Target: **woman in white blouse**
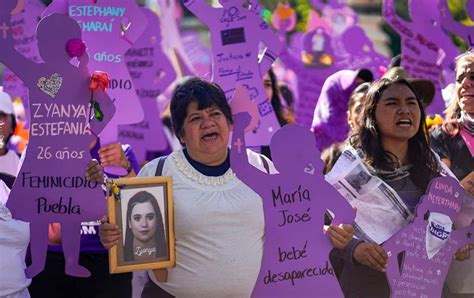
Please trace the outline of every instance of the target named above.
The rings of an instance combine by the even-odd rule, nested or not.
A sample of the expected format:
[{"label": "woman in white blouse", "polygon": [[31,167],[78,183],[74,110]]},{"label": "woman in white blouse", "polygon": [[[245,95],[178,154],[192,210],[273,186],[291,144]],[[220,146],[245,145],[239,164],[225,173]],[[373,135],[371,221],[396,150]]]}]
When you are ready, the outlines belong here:
[{"label": "woman in white blouse", "polygon": [[[148,274],[155,283],[146,285],[141,297],[250,297],[259,272],[263,249],[264,231],[264,218],[261,197],[235,176],[230,167],[228,143],[232,125],[232,115],[223,91],[215,84],[195,78],[188,80],[175,90],[171,103],[171,111],[174,131],[185,148],[169,155],[164,163],[162,175],[173,177],[173,196],[174,200],[176,243],[176,267],[168,269],[167,283],[158,282],[153,274]],[[112,247],[120,237],[120,232],[117,226],[105,223],[101,227],[101,240],[105,247]],[[275,172],[272,163],[264,157],[249,151],[248,158],[251,164],[263,171]],[[158,159],[154,159],[139,172],[138,177],[154,176],[157,172]],[[348,243],[353,236],[343,233]],[[154,284],[158,285],[154,291],[149,291]]]},{"label": "woman in white blouse", "polygon": [[0,297],[11,298],[26,298],[30,297],[27,288],[32,280],[26,278],[24,271],[26,267],[25,262],[25,257],[27,248],[29,241],[29,225],[28,223],[12,219],[10,211],[5,206],[8,196],[10,190],[8,188],[2,180],[0,180],[0,269]]}]

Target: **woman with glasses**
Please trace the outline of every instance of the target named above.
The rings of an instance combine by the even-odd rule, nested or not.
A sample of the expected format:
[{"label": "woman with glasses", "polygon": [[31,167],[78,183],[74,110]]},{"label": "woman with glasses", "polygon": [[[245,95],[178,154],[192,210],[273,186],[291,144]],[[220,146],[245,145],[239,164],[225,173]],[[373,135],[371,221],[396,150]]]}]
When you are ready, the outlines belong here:
[{"label": "woman with glasses", "polygon": [[[446,110],[446,119],[443,125],[436,128],[433,132],[431,136],[432,147],[439,155],[443,161],[451,170],[459,180],[461,184],[471,195],[470,202],[474,204],[472,197],[474,194],[474,160],[473,156],[474,150],[474,52],[470,50],[455,59],[456,67],[456,81],[452,100],[449,106]],[[454,293],[467,295],[471,298],[474,293],[474,285],[472,282],[474,279],[474,257],[470,260],[462,263],[454,262],[447,280],[447,297],[466,297],[457,295]]]},{"label": "woman with glasses", "polygon": [[446,120],[444,124],[436,129],[432,134],[432,145],[434,149],[460,181],[463,187],[472,195],[474,195],[474,157],[473,159],[474,146],[474,52],[469,51],[457,58],[456,63],[456,83],[452,100],[450,105],[446,110]]}]

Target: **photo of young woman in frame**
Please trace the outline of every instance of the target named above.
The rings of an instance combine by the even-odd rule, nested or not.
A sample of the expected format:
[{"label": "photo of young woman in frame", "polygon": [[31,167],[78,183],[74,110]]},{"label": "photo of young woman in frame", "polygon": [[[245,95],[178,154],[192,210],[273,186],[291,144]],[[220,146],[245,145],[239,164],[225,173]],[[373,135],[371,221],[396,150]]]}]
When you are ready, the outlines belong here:
[{"label": "photo of young woman in frame", "polygon": [[148,261],[163,257],[167,257],[168,251],[165,236],[164,225],[162,213],[156,198],[150,193],[146,191],[139,191],[132,196],[128,201],[126,211],[126,218],[124,245],[124,261]]},{"label": "photo of young woman in frame", "polygon": [[172,190],[172,183],[170,177],[150,177],[148,178],[126,178],[108,181],[108,216],[120,229],[121,239],[115,249],[111,250],[109,260],[111,273],[127,272],[140,270],[168,268],[175,266],[174,239],[174,224]]}]

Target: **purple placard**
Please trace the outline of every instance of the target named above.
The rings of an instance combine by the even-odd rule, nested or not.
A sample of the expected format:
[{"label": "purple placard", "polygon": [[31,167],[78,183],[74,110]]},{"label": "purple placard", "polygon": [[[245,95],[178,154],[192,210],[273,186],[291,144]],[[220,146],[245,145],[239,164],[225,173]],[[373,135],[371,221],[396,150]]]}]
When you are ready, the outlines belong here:
[{"label": "purple placard", "polygon": [[[85,277],[90,275],[89,271],[78,264],[81,222],[97,220],[106,212],[106,203],[100,183],[87,181],[84,176],[86,167],[91,159],[89,152],[91,142],[95,139],[94,134],[100,133],[113,115],[115,109],[109,97],[99,89],[93,94],[95,116],[89,114],[89,99],[92,93],[89,89],[90,77],[87,66],[88,58],[84,45],[82,56],[78,50],[79,62],[77,67],[70,63],[71,57],[66,50],[66,45],[72,42],[77,45],[81,37],[81,29],[75,21],[62,14],[54,14],[40,21],[37,30],[38,45],[43,63],[34,63],[23,56],[14,49],[14,43],[9,29],[0,48],[0,61],[12,70],[28,87],[30,95],[30,139],[25,158],[9,197],[7,205],[15,219],[30,222],[32,264],[26,270],[27,277],[33,277],[44,269],[48,240],[48,223],[54,222],[62,224],[62,240],[66,261],[66,274]],[[5,5],[0,10],[0,21],[10,26],[10,11],[16,1],[4,1]]]},{"label": "purple placard", "polygon": [[[441,24],[443,28],[449,32],[454,34],[463,38],[466,43],[468,47],[474,47],[474,31],[472,26],[468,26],[461,23],[455,20],[452,16],[447,4],[447,0],[439,0],[439,9],[441,13]],[[474,16],[474,1],[465,1],[465,10],[469,17],[473,20]]]},{"label": "purple placard", "polygon": [[307,128],[310,128],[313,120],[314,111],[323,85],[327,77],[328,77],[339,69],[336,63],[337,58],[335,56],[331,44],[331,37],[321,28],[317,28],[303,35],[303,50],[298,57],[290,51],[290,49],[285,48],[279,57],[285,66],[295,72],[297,80],[297,99],[295,111],[295,119],[297,123]]},{"label": "purple placard", "polygon": [[125,126],[121,126],[119,132],[119,141],[124,144],[131,144],[139,162],[145,161],[147,151],[163,151],[167,146],[167,141],[163,131],[157,99],[158,95],[165,91],[170,84],[175,80],[176,74],[170,61],[163,51],[161,45],[161,32],[160,21],[157,15],[147,8],[143,8],[143,12],[147,19],[148,23],[145,33],[134,43],[133,47],[126,52],[125,59],[131,76],[145,114],[145,119],[141,122],[136,124]]},{"label": "purple placard", "polygon": [[329,259],[329,253],[333,247],[328,236],[323,230],[325,213],[327,209],[336,214],[332,224],[345,223],[352,223],[356,213],[343,197],[330,185],[325,181],[322,172],[323,164],[317,151],[314,137],[308,129],[298,125],[285,125],[273,135],[270,146],[275,167],[279,173],[271,175],[259,170],[248,163],[245,142],[244,130],[251,121],[249,113],[239,113],[234,116],[234,127],[231,154],[231,166],[237,177],[262,197],[265,222],[265,237],[263,255],[260,272],[251,297],[314,297],[315,293],[320,297],[344,297]]},{"label": "purple placard", "polygon": [[344,69],[357,70],[363,68],[367,69],[371,71],[375,80],[381,77],[385,71],[389,63],[389,58],[379,53],[374,49],[372,41],[370,40],[361,27],[355,25],[350,27],[344,31],[340,38],[346,52],[337,63],[340,69]]},{"label": "purple placard", "polygon": [[195,72],[195,75],[207,80],[211,80],[211,75],[212,53],[210,49],[204,46],[203,42],[201,40],[198,32],[192,31],[186,31],[181,33],[181,41],[183,45],[184,49],[187,54],[189,61],[191,62]]},{"label": "purple placard", "polygon": [[[253,146],[268,145],[273,134],[279,127],[273,108],[264,88],[262,76],[269,68],[281,51],[283,46],[279,41],[277,36],[272,32],[270,27],[259,15],[256,7],[244,8],[242,0],[234,0],[220,1],[224,8],[214,8],[210,6],[203,0],[184,0],[184,5],[195,14],[198,19],[207,25],[210,31],[213,56],[212,80],[221,86],[229,101],[237,84],[244,86],[250,94],[252,100],[257,103],[260,115],[260,123],[257,129],[247,134],[247,144]],[[264,55],[259,66],[258,60],[259,46],[260,41],[266,46]]]},{"label": "purple placard", "polygon": [[449,73],[453,71],[453,62],[459,51],[453,43],[448,35],[445,34],[440,25],[440,13],[436,4],[429,0],[409,0],[409,11],[412,21],[408,22],[399,17],[395,11],[394,0],[384,0],[382,9],[384,18],[401,37],[402,55],[401,65],[412,78],[423,78],[431,80],[435,85],[436,92],[433,101],[427,108],[427,113],[432,114],[436,113],[440,114],[444,111],[445,107],[441,91],[451,81],[446,81],[441,74],[445,68]]},{"label": "purple placard", "polygon": [[341,0],[334,0],[326,1],[327,3],[321,7],[321,4],[316,3],[321,1],[319,1],[313,0],[313,6],[320,7],[320,11],[322,12],[322,16],[324,23],[328,25],[328,32],[332,38],[332,45],[334,49],[335,54],[339,56],[346,54],[344,49],[344,45],[340,39],[341,35],[349,28],[355,25],[358,20],[358,16],[350,6],[346,5],[345,1]]},{"label": "purple placard", "polygon": [[160,11],[160,17],[163,29],[163,48],[167,50],[173,57],[179,68],[179,76],[195,75],[196,71],[189,56],[191,54],[186,49],[181,38],[181,35],[177,20],[177,5],[175,0],[158,0]]},{"label": "purple placard", "polygon": [[421,202],[417,207],[415,220],[406,226],[389,239],[383,246],[389,257],[387,267],[387,277],[391,290],[391,297],[440,297],[443,287],[454,253],[461,247],[473,242],[474,225],[459,229],[453,229],[453,223],[461,208],[462,200],[466,192],[454,178],[446,177],[438,177],[431,181],[427,194],[422,197]]},{"label": "purple placard", "polygon": [[116,108],[116,113],[101,135],[101,144],[115,143],[118,139],[118,126],[121,125],[138,123],[144,119],[144,113],[125,62],[124,55],[145,30],[147,20],[135,1],[123,0],[56,0],[46,10],[44,15],[54,12],[61,12],[66,13],[72,18],[76,20],[81,27],[83,34],[83,38],[87,45],[90,58],[90,69],[103,71],[108,73],[111,79],[107,93],[112,99]]},{"label": "purple placard", "polygon": [[365,33],[363,29],[356,25],[358,18],[355,12],[341,0],[330,0],[324,5],[317,0],[312,1],[313,6],[317,8],[323,12],[323,17],[321,20],[314,11],[311,15],[311,19],[308,23],[309,28],[314,29],[316,24],[321,24],[325,31],[329,32],[333,38],[331,40],[335,55],[339,56],[337,63],[338,69],[344,69],[357,70],[363,68],[369,69],[373,74],[375,79],[379,78],[384,73],[389,62],[389,59],[375,50],[372,42]]},{"label": "purple placard", "polygon": [[345,0],[329,0],[324,3],[320,0],[310,0],[312,6],[316,8],[322,12],[323,18],[326,23],[329,24],[332,36],[336,37],[343,33],[346,29],[356,24],[358,20],[358,17],[354,10],[349,6],[347,4]]},{"label": "purple placard", "polygon": [[[36,37],[36,26],[45,8],[41,1],[35,0],[26,0],[23,10],[19,13],[13,16],[11,20],[12,34],[14,39],[15,49],[24,56],[35,62],[41,62],[39,56]],[[25,118],[20,120],[25,122],[25,129],[29,128],[29,121],[28,89],[25,84],[11,71],[5,67],[3,77],[3,85],[4,91],[8,93],[13,99],[20,98],[25,110]]]}]

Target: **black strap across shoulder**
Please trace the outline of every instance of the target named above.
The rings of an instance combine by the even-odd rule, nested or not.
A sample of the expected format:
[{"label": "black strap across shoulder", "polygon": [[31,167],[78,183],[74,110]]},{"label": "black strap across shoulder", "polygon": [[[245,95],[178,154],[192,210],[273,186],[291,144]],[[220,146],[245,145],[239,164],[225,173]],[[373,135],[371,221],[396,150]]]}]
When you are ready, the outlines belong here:
[{"label": "black strap across shoulder", "polygon": [[159,157],[159,158],[155,174],[155,176],[162,176],[162,173],[165,161],[167,159],[168,155],[166,155]]}]

